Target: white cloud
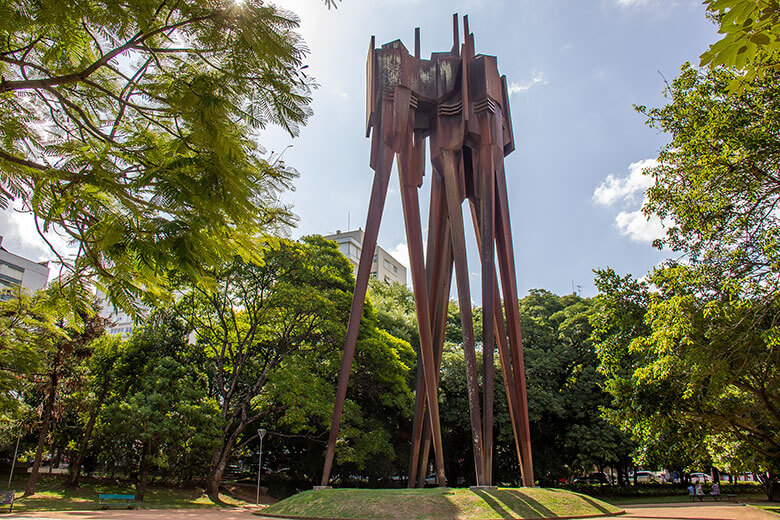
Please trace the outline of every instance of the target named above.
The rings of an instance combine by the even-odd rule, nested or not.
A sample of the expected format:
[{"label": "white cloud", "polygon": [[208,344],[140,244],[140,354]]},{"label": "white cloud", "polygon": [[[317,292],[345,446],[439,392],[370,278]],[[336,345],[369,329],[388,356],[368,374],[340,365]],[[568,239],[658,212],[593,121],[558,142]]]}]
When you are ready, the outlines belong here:
[{"label": "white cloud", "polygon": [[408,271],[410,268],[409,256],[408,247],[406,243],[400,243],[393,248],[389,251],[392,257],[399,261]]},{"label": "white cloud", "polygon": [[[9,208],[5,210],[0,210],[0,234],[3,238],[2,246],[11,252],[35,261],[53,260],[57,257],[38,233],[32,214]],[[69,246],[67,240],[53,231],[46,232],[46,239],[63,255],[75,254],[75,250]]]},{"label": "white cloud", "polygon": [[657,159],[646,159],[629,164],[627,176],[621,177],[611,174],[595,189],[592,198],[595,203],[604,206],[619,206],[624,209],[615,216],[615,225],[623,235],[634,241],[641,242],[650,242],[664,236],[665,230],[664,223],[656,216],[646,217],[639,208],[646,202],[646,191],[653,183],[652,177],[643,173],[646,169],[658,166]]},{"label": "white cloud", "polygon": [[508,87],[508,94],[511,96],[515,94],[522,93],[528,90],[536,85],[544,85],[548,83],[544,78],[543,72],[534,71],[530,80],[523,82],[511,82]]},{"label": "white cloud", "polygon": [[662,238],[665,232],[663,224],[657,216],[652,215],[649,219],[639,210],[629,212],[625,211],[621,212],[616,216],[615,221],[616,225],[622,234],[637,242],[651,242],[656,239]]},{"label": "white cloud", "polygon": [[625,177],[620,178],[612,174],[608,175],[604,182],[596,188],[593,194],[593,199],[597,204],[608,206],[615,204],[616,202],[631,203],[635,203],[640,195],[644,195],[645,191],[654,183],[650,176],[643,173],[646,168],[651,168],[658,165],[657,160],[653,159],[646,159],[641,161],[636,162],[629,164],[629,174]]},{"label": "white cloud", "polygon": [[641,5],[649,3],[649,0],[616,0],[619,5],[628,7]]}]

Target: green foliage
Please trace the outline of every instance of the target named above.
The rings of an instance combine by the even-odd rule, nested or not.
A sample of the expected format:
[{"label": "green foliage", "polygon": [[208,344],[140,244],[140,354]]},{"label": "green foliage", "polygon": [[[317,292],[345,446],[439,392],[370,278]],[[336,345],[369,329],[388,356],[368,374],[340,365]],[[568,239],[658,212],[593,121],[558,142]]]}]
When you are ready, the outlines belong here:
[{"label": "green foliage", "polygon": [[276,199],[296,175],[280,161],[265,161],[256,139],[257,131],[269,124],[280,125],[292,134],[308,119],[311,83],[301,71],[306,50],[297,32],[298,20],[293,14],[256,0],[164,3],[134,0],[125,3],[80,1],[0,4],[0,207],[13,203],[35,216],[40,231],[56,230],[75,243],[75,258],[56,251],[77,278],[95,276],[114,304],[131,310],[138,295],[165,297],[167,275],[172,269],[200,283],[209,283],[206,269],[239,254],[245,259],[258,260],[257,233],[292,223],[292,214]]},{"label": "green foliage", "polygon": [[[780,155],[778,98],[780,74],[773,70],[745,77],[740,89],[731,88],[739,74],[725,67],[701,72],[686,64],[666,92],[671,101],[662,108],[637,107],[647,117],[649,125],[671,134],[671,142],[660,151],[658,166],[649,170],[655,182],[648,190],[644,213],[658,215],[668,226],[667,235],[655,245],[669,248],[683,257],[656,268],[643,284],[609,270],[597,271],[598,312],[594,319],[594,338],[616,409],[612,419],[634,435],[643,449],[637,457],[683,468],[715,461],[726,469],[739,470],[749,464],[752,471],[763,472],[769,496],[780,472],[780,389],[778,335],[780,260],[777,245],[780,236],[778,167]],[[723,19],[733,19],[739,14],[732,10]],[[727,2],[709,2],[711,8]]]},{"label": "green foliage", "polygon": [[192,359],[194,347],[187,343],[187,331],[182,323],[164,310],[152,315],[145,325],[136,331],[123,350],[114,371],[114,391],[101,413],[98,427],[102,452],[107,459],[124,458],[131,454],[138,458],[146,456],[149,463],[166,474],[173,475],[181,482],[204,473],[208,467],[209,457],[219,433],[219,414],[215,401],[208,396],[206,378]]},{"label": "green foliage", "polygon": [[[209,382],[209,394],[215,398],[221,418],[220,440],[212,458],[209,486],[217,482],[233,451],[241,453],[249,443],[257,440],[252,427],[265,426],[270,432],[267,447],[271,461],[281,449],[289,452],[283,464],[310,478],[321,469],[322,445],[316,441],[330,424],[336,375],[340,361],[354,281],[351,266],[333,243],[314,235],[299,242],[270,238],[264,240],[259,261],[249,264],[237,259],[216,273],[217,290],[213,292],[195,286],[182,300],[179,308],[194,331],[199,349],[198,359]],[[347,406],[337,452],[337,461],[345,471],[370,469],[378,474],[387,470],[384,464],[395,459],[391,431],[410,416],[412,397],[407,382],[409,368],[415,359],[410,344],[378,329],[376,312],[369,303],[365,308]]]},{"label": "green foliage", "polygon": [[771,74],[780,70],[780,63],[777,59],[780,49],[780,4],[775,0],[704,0],[708,14],[720,28],[718,32],[724,36],[701,55],[701,65],[713,68],[720,66],[735,67],[745,72],[743,77],[733,78],[729,90],[738,90],[741,86],[767,74]]},{"label": "green foliage", "polygon": [[728,93],[728,84],[736,76],[732,70],[719,69],[705,73],[696,70],[686,64],[667,92],[671,102],[662,108],[637,108],[648,117],[648,125],[670,134],[673,140],[660,151],[658,166],[648,171],[656,183],[648,190],[648,202],[644,209],[646,214],[656,214],[669,225],[669,233],[657,244],[685,254],[690,262],[708,266],[709,271],[700,273],[714,284],[726,284],[730,277],[734,282],[712,289],[740,294],[769,294],[778,286],[775,275],[780,269],[778,250],[778,216],[775,209],[780,200],[778,174],[780,143],[777,138],[780,110],[777,100],[780,93],[780,73],[755,81],[738,93]]},{"label": "green foliage", "polygon": [[369,297],[377,312],[378,326],[392,335],[409,343],[419,350],[419,336],[415,306],[414,295],[407,285],[396,283],[389,284],[372,277],[369,280]]},{"label": "green foliage", "polygon": [[[529,416],[533,446],[535,476],[542,484],[550,484],[596,467],[626,465],[632,445],[620,431],[602,418],[600,408],[609,404],[609,396],[600,388],[604,378],[596,371],[598,364],[594,348],[590,340],[591,328],[588,317],[592,314],[592,302],[574,295],[558,296],[543,290],[534,290],[520,301],[521,322],[528,391]],[[446,444],[459,454],[447,469],[450,480],[460,475],[473,482],[473,461],[463,352],[459,346],[448,343],[445,348],[441,378],[441,404],[442,429]],[[497,433],[494,475],[497,482],[519,482],[519,471],[498,356],[496,355],[496,392],[495,417]]]}]

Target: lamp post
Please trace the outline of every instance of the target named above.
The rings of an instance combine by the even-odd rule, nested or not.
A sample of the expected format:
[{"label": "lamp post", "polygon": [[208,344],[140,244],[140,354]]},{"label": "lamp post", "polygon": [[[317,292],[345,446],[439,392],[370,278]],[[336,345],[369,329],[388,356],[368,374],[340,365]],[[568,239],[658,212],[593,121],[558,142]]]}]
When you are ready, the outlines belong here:
[{"label": "lamp post", "polygon": [[259,505],[259,495],[260,479],[260,475],[262,464],[262,453],[263,439],[267,431],[264,429],[258,429],[257,432],[260,439],[260,446],[258,466],[257,480],[256,499],[256,505]]},{"label": "lamp post", "polygon": [[18,455],[19,441],[20,443],[21,433],[21,429],[20,431],[17,440],[15,451],[11,466],[11,469],[8,482],[8,488],[10,489],[16,461]]}]

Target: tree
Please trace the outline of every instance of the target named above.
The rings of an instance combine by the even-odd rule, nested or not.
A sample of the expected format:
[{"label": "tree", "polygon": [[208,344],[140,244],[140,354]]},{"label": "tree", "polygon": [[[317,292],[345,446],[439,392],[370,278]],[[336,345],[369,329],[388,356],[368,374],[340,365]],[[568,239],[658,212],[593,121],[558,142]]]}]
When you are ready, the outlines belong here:
[{"label": "tree", "polygon": [[730,90],[734,90],[756,79],[780,70],[780,63],[778,59],[780,48],[780,4],[775,0],[704,0],[708,14],[719,27],[719,33],[725,35],[701,55],[701,66],[707,65],[713,68],[720,66],[735,67],[745,71],[744,77],[735,77],[730,85]]},{"label": "tree", "polygon": [[95,346],[92,355],[87,363],[88,371],[86,388],[78,397],[79,408],[83,408],[86,416],[86,422],[77,444],[79,444],[69,464],[69,472],[67,484],[70,487],[78,487],[82,466],[89,449],[93,431],[102,408],[111,391],[122,379],[117,369],[123,350],[123,344],[119,336],[104,336]]},{"label": "tree", "polygon": [[262,159],[255,132],[269,123],[280,125],[293,135],[309,116],[310,82],[302,70],[306,50],[296,30],[299,21],[293,14],[257,0],[235,2],[231,0],[180,2],[133,0],[122,3],[80,0],[66,3],[2,3],[0,11],[0,208],[14,203],[34,216],[40,233],[55,230],[76,244],[74,257],[52,248],[74,275],[81,279],[94,275],[113,303],[132,310],[136,295],[164,296],[168,272],[173,270],[205,283],[206,269],[239,254],[245,259],[258,259],[256,234],[289,224],[293,216],[277,199],[278,192],[289,187],[295,173],[281,162]]},{"label": "tree", "polygon": [[132,336],[122,354],[114,376],[133,374],[130,378],[117,377],[114,395],[101,413],[103,437],[109,439],[102,448],[116,451],[125,450],[134,454],[138,463],[136,496],[143,501],[150,473],[153,468],[175,472],[182,482],[187,476],[202,475],[208,468],[210,452],[214,450],[219,433],[219,410],[215,399],[208,396],[207,377],[199,367],[195,346],[188,344],[186,326],[169,311],[162,310],[157,312]]},{"label": "tree", "polygon": [[631,455],[635,463],[647,467],[663,467],[675,470],[681,475],[703,466],[703,461],[711,459],[702,440],[707,435],[702,425],[681,421],[667,414],[648,412],[653,400],[647,401],[645,409],[636,404],[633,377],[646,361],[640,352],[632,348],[632,343],[636,338],[650,334],[651,330],[645,319],[651,296],[646,282],[635,280],[631,275],[621,276],[611,269],[596,270],[595,282],[599,292],[594,302],[594,311],[589,318],[592,326],[591,339],[595,346],[599,364],[598,370],[605,378],[602,386],[611,395],[611,401],[605,409],[605,417],[614,425],[629,435],[637,448]]},{"label": "tree", "polygon": [[[642,325],[616,339],[614,333],[624,330],[619,316],[608,310],[602,323],[602,337],[597,339],[607,369],[626,360],[626,372],[613,371],[610,376],[613,395],[622,395],[622,410],[631,423],[654,423],[663,432],[663,423],[683,425],[683,432],[699,432],[699,445],[708,444],[710,458],[724,460],[717,446],[730,446],[730,453],[754,452],[755,470],[763,473],[769,497],[777,496],[780,479],[780,389],[778,336],[780,261],[777,246],[780,228],[776,207],[780,201],[780,142],[778,138],[780,72],[770,71],[735,90],[728,87],[739,74],[731,69],[697,71],[686,64],[666,92],[671,101],[663,108],[637,108],[648,117],[648,124],[671,134],[671,142],[659,153],[658,166],[647,171],[655,181],[646,194],[645,214],[658,216],[668,225],[667,235],[655,245],[670,248],[683,258],[666,262],[647,277],[652,290],[634,298],[643,301]],[[636,283],[628,279],[619,280],[614,273],[600,273],[596,281],[607,303],[622,294],[637,292]]]},{"label": "tree", "polygon": [[[633,446],[625,436],[602,417],[601,407],[609,404],[610,398],[601,387],[604,378],[597,372],[598,363],[590,336],[589,316],[592,312],[592,301],[573,295],[559,296],[543,290],[534,290],[519,302],[528,388],[529,421],[532,434],[535,473],[541,484],[553,485],[559,480],[598,467],[626,465]],[[460,345],[448,341],[445,345],[441,378],[442,430],[447,448],[445,455],[448,476],[452,479],[461,477],[473,482],[474,474],[471,453],[471,433],[469,428],[464,356]],[[494,476],[501,482],[518,482],[520,478],[511,423],[504,392],[497,390],[495,408],[496,444]],[[504,389],[499,361],[496,355],[496,389]]]},{"label": "tree", "polygon": [[231,455],[249,426],[276,412],[284,412],[283,420],[296,421],[308,415],[328,417],[332,388],[307,371],[306,354],[323,355],[333,351],[345,332],[345,316],[349,307],[352,277],[351,268],[335,246],[320,237],[309,237],[298,243],[281,239],[265,239],[262,259],[257,263],[245,263],[238,259],[216,274],[218,289],[212,292],[196,287],[182,299],[181,309],[202,350],[202,361],[209,376],[209,394],[219,405],[221,421],[221,431],[218,448],[214,451],[207,480],[207,492],[214,502],[218,500],[218,486]]},{"label": "tree", "polygon": [[6,407],[10,400],[21,399],[23,389],[29,394],[34,394],[41,421],[33,466],[25,491],[25,497],[34,494],[45,445],[51,429],[62,383],[72,377],[80,360],[89,357],[95,340],[105,332],[106,320],[97,315],[94,302],[86,294],[75,309],[63,296],[61,284],[55,283],[32,297],[20,292],[16,298],[3,302],[0,308],[0,345],[8,354],[8,360],[11,364],[8,371],[19,384],[11,386],[10,393],[7,389],[3,395]]}]

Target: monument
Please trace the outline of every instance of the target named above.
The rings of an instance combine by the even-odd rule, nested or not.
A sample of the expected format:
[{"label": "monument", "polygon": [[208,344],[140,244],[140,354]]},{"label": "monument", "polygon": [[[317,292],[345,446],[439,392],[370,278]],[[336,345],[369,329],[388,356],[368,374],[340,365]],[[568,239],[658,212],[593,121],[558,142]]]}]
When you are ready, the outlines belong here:
[{"label": "monument", "polygon": [[[431,447],[434,455],[437,485],[446,486],[437,394],[448,302],[454,267],[462,326],[476,481],[478,487],[492,486],[493,449],[494,351],[498,350],[523,484],[531,487],[534,483],[514,256],[503,158],[514,150],[514,144],[506,77],[499,75],[496,57],[475,54],[474,35],[469,32],[468,17],[463,17],[464,43],[460,43],[458,14],[453,15],[453,45],[450,51],[433,53],[429,59],[420,58],[420,30],[415,28],[414,56],[397,39],[377,49],[372,36],[367,61],[367,137],[371,138],[370,166],[375,172],[347,332],[321,486],[328,485],[370,271],[394,158],[397,163],[420,341],[408,487],[423,486]],[[480,253],[482,310],[483,328],[483,379],[481,403],[478,378],[463,213],[463,202],[467,199]],[[430,146],[431,182],[427,248],[424,257],[418,190],[424,181],[426,139]]]}]

